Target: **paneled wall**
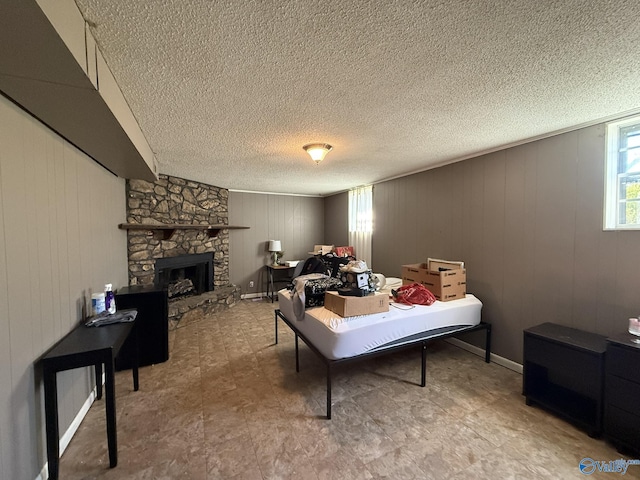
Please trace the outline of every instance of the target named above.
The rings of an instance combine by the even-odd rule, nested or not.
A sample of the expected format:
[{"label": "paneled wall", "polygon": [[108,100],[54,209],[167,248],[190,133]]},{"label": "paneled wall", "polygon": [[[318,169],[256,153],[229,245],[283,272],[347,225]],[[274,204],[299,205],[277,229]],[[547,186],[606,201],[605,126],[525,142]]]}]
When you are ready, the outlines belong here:
[{"label": "paneled wall", "polygon": [[[126,233],[116,227],[125,220],[125,182],[107,171],[0,95],[0,332],[0,479],[35,479],[46,462],[44,434],[43,394],[41,375],[34,365],[41,355],[81,321],[83,307],[88,304],[92,291],[102,291],[105,283],[113,283],[115,288],[127,284]],[[58,374],[59,421],[61,434],[67,430],[87,399],[94,384],[91,369],[80,369]]]},{"label": "paneled wall", "polygon": [[325,198],[325,214],[324,218],[325,234],[324,243],[339,246],[345,246],[349,245],[349,195],[347,191],[336,195],[329,196]]},{"label": "paneled wall", "polygon": [[542,322],[554,322],[606,335],[626,330],[628,317],[638,315],[640,307],[640,232],[606,232],[602,230],[605,126],[598,125],[379,184],[374,186],[374,206],[373,263],[377,270],[389,276],[400,276],[402,264],[419,262],[434,257],[466,261],[468,289],[482,300],[484,318],[493,324],[495,354],[522,363],[522,330]]},{"label": "paneled wall", "polygon": [[[315,244],[324,243],[324,200],[319,197],[276,195],[229,191],[229,225],[249,226],[249,230],[230,230],[230,283],[240,286],[243,294],[253,294],[266,291],[266,275],[264,266],[270,261],[270,255],[267,249],[268,240],[281,240],[284,253],[283,260],[304,260]],[[248,286],[253,282],[253,287]]]}]

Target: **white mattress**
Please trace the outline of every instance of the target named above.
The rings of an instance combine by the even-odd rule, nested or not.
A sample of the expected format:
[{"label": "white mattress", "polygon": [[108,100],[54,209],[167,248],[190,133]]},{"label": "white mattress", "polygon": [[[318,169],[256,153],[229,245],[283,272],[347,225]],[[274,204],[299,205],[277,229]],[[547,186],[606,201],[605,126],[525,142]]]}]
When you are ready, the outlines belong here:
[{"label": "white mattress", "polygon": [[284,288],[278,292],[279,308],[282,313],[327,358],[334,359],[346,358],[365,353],[393,342],[402,343],[401,339],[439,328],[457,326],[473,326],[480,323],[482,303],[473,295],[467,293],[466,298],[447,302],[436,301],[432,306],[413,306],[391,303],[388,312],[344,318],[323,307],[307,308],[303,320],[297,320],[294,313],[291,294]]}]

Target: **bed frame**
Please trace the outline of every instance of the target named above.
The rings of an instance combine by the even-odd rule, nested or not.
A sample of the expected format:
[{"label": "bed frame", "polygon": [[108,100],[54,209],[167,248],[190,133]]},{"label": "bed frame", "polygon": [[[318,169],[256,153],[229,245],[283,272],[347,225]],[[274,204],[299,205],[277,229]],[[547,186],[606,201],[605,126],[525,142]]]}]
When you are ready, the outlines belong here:
[{"label": "bed frame", "polygon": [[322,360],[326,367],[327,388],[326,409],[326,418],[331,420],[331,401],[332,367],[336,365],[349,363],[406,349],[421,345],[421,388],[426,386],[426,348],[429,341],[450,337],[458,334],[481,330],[485,330],[485,362],[490,363],[491,333],[491,323],[482,322],[473,326],[457,326],[445,327],[431,330],[397,340],[371,350],[365,353],[349,357],[337,359],[330,359],[324,356],[306,336],[298,330],[293,322],[286,318],[280,309],[275,309],[274,315],[275,337],[275,344],[278,344],[278,317],[294,332],[295,339],[296,372],[299,372],[299,338]]}]

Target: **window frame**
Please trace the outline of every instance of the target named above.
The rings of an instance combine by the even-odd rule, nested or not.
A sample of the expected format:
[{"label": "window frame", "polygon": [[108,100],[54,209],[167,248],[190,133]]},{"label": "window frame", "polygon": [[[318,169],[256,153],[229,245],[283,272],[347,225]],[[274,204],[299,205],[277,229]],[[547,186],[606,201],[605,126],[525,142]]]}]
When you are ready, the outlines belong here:
[{"label": "window frame", "polygon": [[[606,146],[605,169],[604,205],[603,214],[603,229],[612,231],[619,230],[640,230],[640,223],[626,224],[619,223],[619,205],[621,201],[619,188],[621,179],[620,175],[624,175],[628,176],[629,172],[619,173],[620,149],[620,134],[621,130],[636,125],[640,126],[640,115],[629,117],[606,124]],[[640,198],[632,200],[640,205]],[[635,174],[640,176],[640,171]]]}]

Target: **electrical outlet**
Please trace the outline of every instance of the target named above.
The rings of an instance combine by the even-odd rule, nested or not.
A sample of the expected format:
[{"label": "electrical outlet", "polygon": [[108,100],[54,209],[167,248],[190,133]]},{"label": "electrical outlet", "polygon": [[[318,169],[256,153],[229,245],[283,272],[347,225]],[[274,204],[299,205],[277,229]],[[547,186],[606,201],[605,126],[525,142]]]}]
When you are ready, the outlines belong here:
[{"label": "electrical outlet", "polygon": [[249,288],[253,288],[254,286],[254,281],[250,281],[249,284]]}]

